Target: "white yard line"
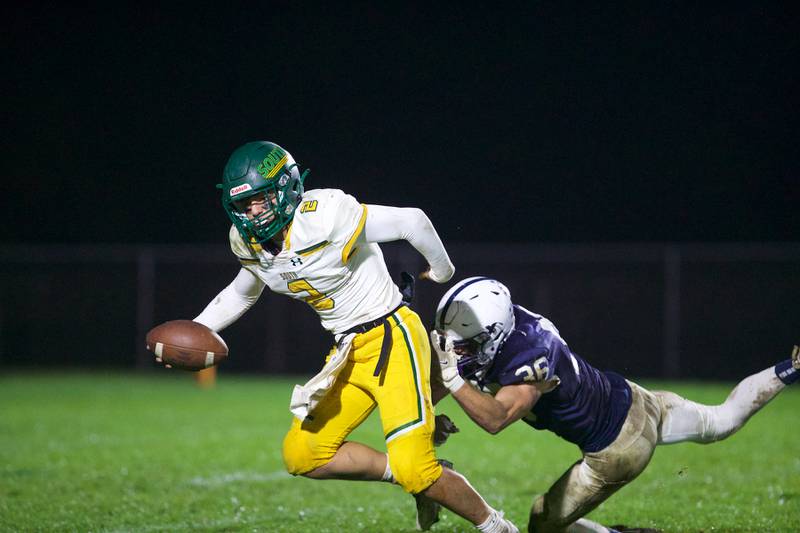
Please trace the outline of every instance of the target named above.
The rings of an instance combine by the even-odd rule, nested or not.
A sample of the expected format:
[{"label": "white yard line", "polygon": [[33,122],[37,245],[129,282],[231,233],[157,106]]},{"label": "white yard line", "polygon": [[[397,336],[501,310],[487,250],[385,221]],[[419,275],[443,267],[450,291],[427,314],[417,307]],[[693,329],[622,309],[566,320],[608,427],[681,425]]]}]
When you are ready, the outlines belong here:
[{"label": "white yard line", "polygon": [[290,474],[283,470],[265,473],[241,471],[221,474],[208,477],[197,476],[187,482],[192,485],[205,487],[218,486],[239,482],[260,483],[268,483],[284,479],[292,478]]}]

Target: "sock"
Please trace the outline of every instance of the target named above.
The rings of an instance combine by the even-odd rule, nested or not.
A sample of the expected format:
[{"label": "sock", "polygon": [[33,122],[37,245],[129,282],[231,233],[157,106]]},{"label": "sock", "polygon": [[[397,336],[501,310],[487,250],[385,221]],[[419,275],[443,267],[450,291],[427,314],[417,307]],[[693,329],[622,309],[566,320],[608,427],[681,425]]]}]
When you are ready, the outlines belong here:
[{"label": "sock", "polygon": [[774,367],[776,376],[786,385],[790,385],[800,379],[800,371],[793,367],[792,360],[788,359],[779,363]]},{"label": "sock", "polygon": [[476,526],[478,530],[482,531],[484,533],[496,533],[505,531],[505,526],[502,512],[491,509],[488,518],[482,523]]},{"label": "sock", "polygon": [[388,454],[387,454],[386,461],[386,467],[381,479],[381,480],[386,482],[395,483],[395,480],[390,466]]}]

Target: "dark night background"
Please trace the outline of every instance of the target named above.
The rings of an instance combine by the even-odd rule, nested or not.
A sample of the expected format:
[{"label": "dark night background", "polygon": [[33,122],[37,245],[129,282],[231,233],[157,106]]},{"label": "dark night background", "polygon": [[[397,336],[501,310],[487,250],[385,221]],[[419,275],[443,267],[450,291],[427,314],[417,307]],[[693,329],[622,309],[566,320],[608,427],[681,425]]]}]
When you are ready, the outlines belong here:
[{"label": "dark night background", "polygon": [[[421,207],[431,218],[456,263],[458,278],[482,273],[503,279],[523,303],[555,320],[574,348],[598,364],[636,375],[733,379],[773,362],[797,339],[796,296],[800,283],[800,159],[798,147],[798,10],[789,3],[530,3],[511,5],[344,4],[315,9],[289,2],[182,5],[17,2],[2,8],[2,206],[0,223],[0,363],[153,366],[141,341],[147,329],[161,320],[194,317],[237,272],[227,244],[228,223],[215,185],[232,150],[250,140],[271,140],[283,145],[310,174],[307,188],[340,187],[365,203]],[[314,312],[299,302],[269,298],[224,332],[234,354],[226,369],[302,373],[316,368],[329,343]],[[446,287],[420,283],[416,309],[428,321]],[[385,246],[391,272],[424,268],[420,255]]]},{"label": "dark night background", "polygon": [[231,151],[248,140],[267,139],[283,144],[311,174],[307,187],[340,187],[365,202],[424,208],[446,241],[587,242],[612,241],[797,241],[800,192],[797,97],[799,32],[797,11],[781,3],[736,3],[701,7],[679,3],[531,3],[513,6],[337,6],[315,10],[287,2],[218,4],[214,9],[185,5],[17,3],[3,9],[2,169],[4,196],[1,242],[139,243],[224,241],[228,225],[214,186]]}]

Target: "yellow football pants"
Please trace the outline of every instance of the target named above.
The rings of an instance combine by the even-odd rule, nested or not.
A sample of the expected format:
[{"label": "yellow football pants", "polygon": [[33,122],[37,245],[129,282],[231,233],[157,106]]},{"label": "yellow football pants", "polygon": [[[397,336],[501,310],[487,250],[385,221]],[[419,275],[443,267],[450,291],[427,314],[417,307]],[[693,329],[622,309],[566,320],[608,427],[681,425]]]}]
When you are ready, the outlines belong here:
[{"label": "yellow football pants", "polygon": [[283,456],[288,471],[294,475],[307,473],[329,462],[349,433],[365,420],[378,405],[392,473],[397,483],[410,493],[417,493],[427,488],[440,477],[442,469],[436,460],[432,439],[434,420],[430,389],[430,347],[427,332],[418,315],[407,307],[401,307],[388,318],[392,336],[392,347],[381,376],[373,376],[379,356],[384,333],[383,325],[356,336],[348,359],[331,389],[303,422],[295,418],[283,444]]}]

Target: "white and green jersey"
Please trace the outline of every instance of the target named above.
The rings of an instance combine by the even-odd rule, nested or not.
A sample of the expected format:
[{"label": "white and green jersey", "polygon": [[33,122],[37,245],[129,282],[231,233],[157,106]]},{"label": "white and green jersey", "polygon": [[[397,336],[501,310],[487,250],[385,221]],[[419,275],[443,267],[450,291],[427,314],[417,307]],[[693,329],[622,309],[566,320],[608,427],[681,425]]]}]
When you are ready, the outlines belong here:
[{"label": "white and green jersey", "polygon": [[337,189],[316,189],[306,191],[290,225],[281,251],[275,256],[255,244],[244,242],[236,228],[232,226],[229,235],[231,249],[243,266],[275,292],[305,301],[319,313],[323,328],[335,333],[343,332],[354,326],[385,315],[401,303],[401,294],[389,275],[379,244],[367,242],[362,236],[368,213],[368,206],[361,204],[353,197]]},{"label": "white and green jersey", "polygon": [[402,297],[388,272],[378,243],[405,240],[424,256],[430,266],[426,276],[436,283],[446,283],[452,276],[455,269],[429,218],[420,209],[360,204],[353,197],[335,189],[306,190],[296,210],[281,250],[275,256],[255,244],[245,242],[235,227],[231,227],[229,238],[232,250],[243,266],[235,279],[216,296],[194,320],[216,331],[220,331],[234,322],[256,303],[266,285],[275,292],[306,301],[319,313],[323,327],[334,333],[340,333],[354,326],[384,316],[400,304]]}]

